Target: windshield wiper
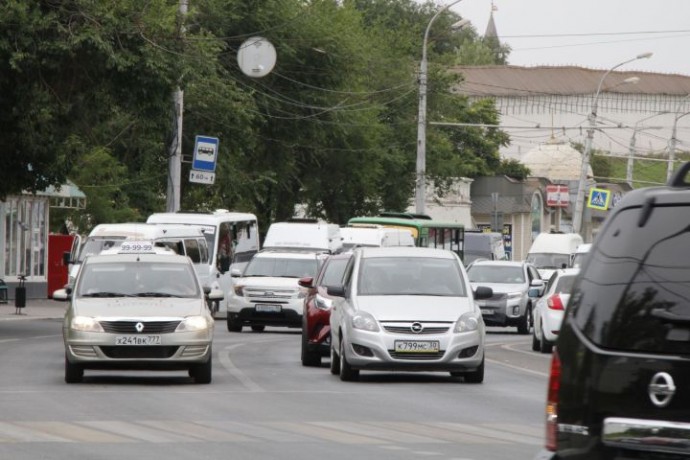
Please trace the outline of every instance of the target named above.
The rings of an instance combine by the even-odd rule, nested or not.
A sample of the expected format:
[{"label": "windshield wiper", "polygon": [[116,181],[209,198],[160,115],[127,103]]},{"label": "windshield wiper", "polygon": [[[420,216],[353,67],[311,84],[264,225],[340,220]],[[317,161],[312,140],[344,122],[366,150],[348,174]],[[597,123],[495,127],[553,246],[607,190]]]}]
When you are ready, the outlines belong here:
[{"label": "windshield wiper", "polygon": [[129,297],[132,295],[130,294],[121,293],[115,292],[111,292],[103,291],[105,292],[100,292],[88,293],[82,294],[82,297]]},{"label": "windshield wiper", "polygon": [[180,295],[170,293],[152,292],[138,292],[140,293],[135,293],[134,296],[139,297],[183,297]]}]

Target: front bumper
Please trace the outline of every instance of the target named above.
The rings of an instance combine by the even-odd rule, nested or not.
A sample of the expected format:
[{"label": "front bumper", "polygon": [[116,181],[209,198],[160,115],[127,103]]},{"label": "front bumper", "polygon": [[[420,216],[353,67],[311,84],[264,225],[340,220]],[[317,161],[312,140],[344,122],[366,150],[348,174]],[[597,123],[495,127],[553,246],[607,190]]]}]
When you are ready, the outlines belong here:
[{"label": "front bumper", "polygon": [[[426,335],[404,334],[393,334],[385,331],[377,332],[370,332],[350,328],[347,335],[344,339],[344,353],[348,363],[355,369],[391,371],[399,370],[406,371],[422,371],[455,372],[472,371],[481,365],[484,355],[484,330],[483,325],[476,331],[459,333],[430,334]],[[395,341],[439,341],[439,351],[431,353],[405,353],[395,352]]]},{"label": "front bumper", "polygon": [[518,323],[525,312],[525,304],[521,298],[504,298],[500,300],[483,300],[475,301],[481,310],[483,319],[487,325],[496,326],[512,326]]},{"label": "front bumper", "polygon": [[271,326],[302,327],[303,298],[296,298],[288,299],[254,298],[250,301],[243,297],[233,296],[227,307],[227,315],[229,319],[247,325]]}]

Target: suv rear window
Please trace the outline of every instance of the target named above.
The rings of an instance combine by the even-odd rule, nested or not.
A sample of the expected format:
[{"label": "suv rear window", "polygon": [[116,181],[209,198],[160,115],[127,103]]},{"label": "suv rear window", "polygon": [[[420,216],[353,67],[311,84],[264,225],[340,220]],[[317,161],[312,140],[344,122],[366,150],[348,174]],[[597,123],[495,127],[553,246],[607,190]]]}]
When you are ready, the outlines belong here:
[{"label": "suv rear window", "polygon": [[592,342],[606,349],[671,354],[690,354],[690,206],[655,207],[645,226],[638,227],[640,209],[623,210],[614,216],[604,232],[599,234],[596,246],[591,253],[571,298],[569,307],[573,322]]}]

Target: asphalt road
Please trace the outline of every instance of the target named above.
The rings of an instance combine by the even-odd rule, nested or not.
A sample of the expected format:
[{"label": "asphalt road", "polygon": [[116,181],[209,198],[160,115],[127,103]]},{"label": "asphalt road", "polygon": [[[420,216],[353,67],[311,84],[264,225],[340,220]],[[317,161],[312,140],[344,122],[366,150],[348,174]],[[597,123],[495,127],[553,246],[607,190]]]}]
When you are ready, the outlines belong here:
[{"label": "asphalt road", "polygon": [[327,359],[321,368],[305,368],[299,363],[299,330],[269,329],[263,333],[228,333],[219,321],[215,331],[213,384],[196,386],[185,372],[135,372],[87,371],[83,384],[68,385],[63,382],[63,351],[59,319],[36,319],[29,321],[0,321],[0,458],[17,460],[86,458],[93,459],[283,459],[416,459],[420,458],[470,460],[533,458],[543,443],[545,393],[550,357],[530,351],[530,337],[517,335],[513,329],[491,329],[487,336],[487,362],[485,383],[478,385],[466,384],[444,373],[387,373],[361,372],[360,382],[343,382],[329,373]]}]

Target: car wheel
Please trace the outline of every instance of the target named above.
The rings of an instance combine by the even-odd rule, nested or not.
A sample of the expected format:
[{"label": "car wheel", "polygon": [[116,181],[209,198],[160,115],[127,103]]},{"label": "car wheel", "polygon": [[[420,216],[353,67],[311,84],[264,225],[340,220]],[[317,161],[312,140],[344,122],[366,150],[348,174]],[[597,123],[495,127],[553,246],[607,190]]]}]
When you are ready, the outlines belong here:
[{"label": "car wheel", "polygon": [[265,330],[265,326],[263,325],[252,325],[251,328],[252,331],[257,332],[262,332]]},{"label": "car wheel", "polygon": [[483,357],[481,363],[478,368],[474,371],[464,373],[464,383],[473,383],[478,384],[483,382],[484,378],[484,359]]},{"label": "car wheel", "polygon": [[538,337],[537,336],[537,332],[536,328],[537,327],[533,328],[532,339],[532,351],[539,351],[540,349],[540,341]]},{"label": "car wheel", "polygon": [[77,383],[82,382],[84,373],[83,367],[77,364],[70,363],[66,356],[65,359],[65,373],[64,378],[66,383]]},{"label": "car wheel", "polygon": [[528,305],[526,309],[525,315],[520,319],[518,326],[518,333],[524,335],[529,334],[531,327],[531,306]]},{"label": "car wheel", "polygon": [[335,351],[332,344],[331,343],[330,362],[330,371],[332,375],[339,375],[340,371],[340,359],[338,355]]},{"label": "car wheel", "polygon": [[340,371],[339,375],[341,381],[354,381],[358,379],[359,375],[359,371],[352,368],[348,362],[344,353],[345,344],[343,339],[341,337],[340,344],[340,351],[339,355],[340,361]]},{"label": "car wheel", "polygon": [[[545,338],[543,332],[542,332],[539,342],[539,351],[542,353],[551,353],[553,348],[553,344],[549,343]],[[543,322],[540,323],[541,329],[543,331]]]},{"label": "car wheel", "polygon": [[241,332],[242,330],[242,325],[232,318],[230,314],[228,314],[227,319],[227,328],[229,332]]},{"label": "car wheel", "polygon": [[211,383],[212,379],[212,356],[208,356],[210,357],[206,363],[197,365],[190,370],[190,374],[194,379],[195,383],[200,384],[207,384]]},{"label": "car wheel", "polygon": [[321,364],[321,357],[318,353],[310,352],[308,348],[308,334],[306,325],[303,325],[302,329],[301,352],[301,361],[303,366],[312,367],[319,367]]}]

